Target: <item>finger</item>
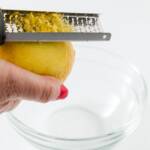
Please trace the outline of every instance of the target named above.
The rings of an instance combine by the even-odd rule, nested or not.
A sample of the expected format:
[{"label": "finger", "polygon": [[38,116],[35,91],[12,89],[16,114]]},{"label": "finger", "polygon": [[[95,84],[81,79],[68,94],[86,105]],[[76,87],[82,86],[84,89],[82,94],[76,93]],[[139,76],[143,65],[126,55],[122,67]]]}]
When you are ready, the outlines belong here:
[{"label": "finger", "polygon": [[12,110],[16,108],[20,103],[22,101],[18,100],[13,100],[9,101],[7,108],[5,111],[7,112]]},{"label": "finger", "polygon": [[5,112],[6,109],[9,102],[10,101],[5,101],[5,102],[0,104],[0,113]]},{"label": "finger", "polygon": [[[40,102],[47,102],[51,100],[55,100],[59,98],[64,98],[67,96],[68,92],[67,88],[63,86],[61,86],[62,82],[54,78],[50,77],[49,78],[47,77],[41,76],[28,71],[14,65],[10,63],[6,62],[6,65],[9,66],[9,87],[11,87],[9,92],[11,92],[11,93],[7,95],[12,95],[15,97],[19,97],[23,98]],[[64,94],[65,93],[67,94]]]},{"label": "finger", "polygon": [[20,102],[20,100],[9,100],[5,101],[5,103],[1,104],[0,107],[0,113],[9,111],[17,107]]}]

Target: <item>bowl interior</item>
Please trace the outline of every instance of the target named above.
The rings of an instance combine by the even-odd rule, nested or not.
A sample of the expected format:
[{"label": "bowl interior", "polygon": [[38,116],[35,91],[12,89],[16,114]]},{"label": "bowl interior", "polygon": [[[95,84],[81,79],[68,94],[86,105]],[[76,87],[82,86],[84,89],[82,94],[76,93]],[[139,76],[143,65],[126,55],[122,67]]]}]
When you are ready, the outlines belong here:
[{"label": "bowl interior", "polygon": [[120,129],[125,130],[132,121],[136,119],[140,119],[142,103],[141,102],[139,91],[142,91],[142,86],[144,85],[140,86],[141,82],[136,71],[120,58],[104,50],[100,48],[75,45],[76,51],[76,60],[72,71],[65,84],[69,89],[70,92],[68,97],[63,101],[57,101],[51,102],[47,104],[43,104],[23,101],[12,113],[19,120],[26,125],[30,127],[34,130],[44,134],[52,136],[61,138],[74,139],[78,139],[96,137],[111,133],[116,131]]}]

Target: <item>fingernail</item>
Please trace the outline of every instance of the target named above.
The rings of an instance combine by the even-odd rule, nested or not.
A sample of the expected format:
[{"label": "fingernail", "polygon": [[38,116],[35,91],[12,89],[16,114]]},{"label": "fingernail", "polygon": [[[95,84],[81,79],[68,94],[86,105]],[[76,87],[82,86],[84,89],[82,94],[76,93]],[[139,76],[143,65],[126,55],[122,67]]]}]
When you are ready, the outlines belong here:
[{"label": "fingernail", "polygon": [[65,99],[68,95],[68,89],[63,85],[61,85],[60,90],[60,94],[57,99]]}]

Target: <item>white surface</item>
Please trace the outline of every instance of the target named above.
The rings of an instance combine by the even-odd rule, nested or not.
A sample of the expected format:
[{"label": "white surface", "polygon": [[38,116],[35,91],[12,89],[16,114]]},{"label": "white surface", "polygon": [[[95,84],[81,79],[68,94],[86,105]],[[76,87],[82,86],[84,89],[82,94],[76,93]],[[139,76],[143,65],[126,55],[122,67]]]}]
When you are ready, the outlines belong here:
[{"label": "white surface", "polygon": [[[49,0],[44,0],[40,1],[34,0],[1,0],[0,7],[29,8],[30,10],[33,6],[39,9],[53,9],[56,7],[58,8],[55,10],[76,11],[80,10],[87,11],[95,11],[99,10],[102,14],[104,29],[112,33],[112,39],[110,43],[102,43],[102,45],[106,46],[118,53],[124,56],[133,62],[143,73],[143,74],[149,86],[150,80],[150,66],[149,68],[150,60],[149,58],[150,54],[150,37],[149,39],[150,31],[150,10],[149,8],[150,4],[149,0],[117,0],[110,1],[106,0],[99,0],[99,4],[95,5],[92,3],[97,0],[86,1],[76,0],[75,1],[69,0],[57,0],[53,1]],[[143,121],[137,131],[127,139],[121,143],[116,147],[116,150],[150,150],[150,141],[149,143],[150,135],[150,106],[147,106],[147,109]],[[0,118],[0,149],[5,150],[9,150],[13,149],[20,150],[18,149],[25,150],[36,150],[34,148],[12,130],[3,114]],[[89,3],[91,5],[85,5],[85,3]]]}]

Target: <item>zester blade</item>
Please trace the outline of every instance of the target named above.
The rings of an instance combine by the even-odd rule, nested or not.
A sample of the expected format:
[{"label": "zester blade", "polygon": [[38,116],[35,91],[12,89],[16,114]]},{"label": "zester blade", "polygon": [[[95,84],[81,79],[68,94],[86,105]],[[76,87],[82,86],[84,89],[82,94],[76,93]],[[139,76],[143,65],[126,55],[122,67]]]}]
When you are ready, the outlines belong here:
[{"label": "zester blade", "polygon": [[[54,41],[107,41],[111,39],[111,34],[109,33],[103,32],[103,31],[100,20],[100,16],[99,14],[85,13],[74,13],[56,12],[63,16],[63,20],[73,27],[74,30],[70,32],[24,32],[24,30],[20,28],[18,28],[17,24],[10,19],[11,14],[15,12],[19,12],[22,16],[28,13],[34,12],[35,13],[39,13],[39,11],[15,10],[8,10],[4,9],[6,10],[0,10],[0,43],[9,42],[13,42],[17,41],[24,42],[31,42],[29,41],[35,42],[39,41],[43,42]],[[45,12],[40,11],[40,13],[48,13],[44,11]]]}]

